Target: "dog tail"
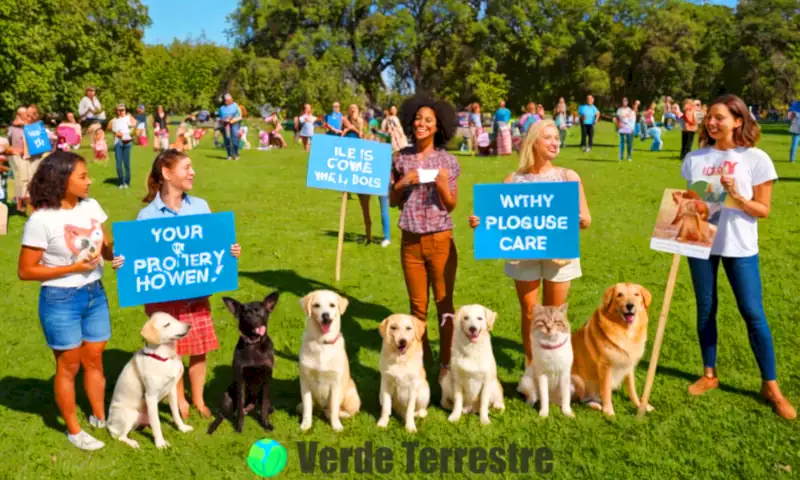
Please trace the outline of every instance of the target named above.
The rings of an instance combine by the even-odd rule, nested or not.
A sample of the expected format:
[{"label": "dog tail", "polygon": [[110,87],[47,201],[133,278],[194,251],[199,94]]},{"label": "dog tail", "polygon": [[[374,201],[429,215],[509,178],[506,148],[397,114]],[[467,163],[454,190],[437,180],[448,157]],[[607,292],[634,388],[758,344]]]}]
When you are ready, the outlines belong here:
[{"label": "dog tail", "polygon": [[209,427],[207,432],[209,435],[214,433],[214,432],[219,426],[222,422],[224,418],[224,416],[222,412],[220,412],[216,417]]},{"label": "dog tail", "polygon": [[586,388],[585,383],[581,377],[577,375],[573,374],[571,375],[572,393],[572,399],[577,401],[581,401],[585,396],[586,392]]}]

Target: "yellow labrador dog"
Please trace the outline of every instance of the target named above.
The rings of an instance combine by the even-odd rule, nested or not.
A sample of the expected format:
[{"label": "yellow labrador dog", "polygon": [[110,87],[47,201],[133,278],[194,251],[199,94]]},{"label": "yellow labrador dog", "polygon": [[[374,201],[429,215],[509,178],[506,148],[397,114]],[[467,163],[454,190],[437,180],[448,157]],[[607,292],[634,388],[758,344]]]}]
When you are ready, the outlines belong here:
[{"label": "yellow labrador dog", "polygon": [[379,366],[381,377],[380,392],[381,416],[377,424],[379,428],[387,428],[392,409],[404,414],[406,430],[411,433],[416,432],[415,416],[422,418],[427,417],[427,409],[430,399],[430,389],[423,364],[422,336],[425,334],[426,324],[414,316],[402,314],[388,316],[379,326],[379,332],[383,340]]},{"label": "yellow labrador dog", "polygon": [[348,301],[334,292],[325,290],[310,292],[301,301],[301,305],[307,316],[306,324],[299,356],[299,368],[302,403],[297,407],[302,413],[301,431],[306,431],[312,427],[313,406],[321,408],[330,420],[332,428],[337,432],[343,429],[340,419],[346,419],[353,416],[359,411],[361,403],[356,387],[350,375],[349,362],[345,349],[344,339],[341,333],[341,317],[348,305]]},{"label": "yellow labrador dog", "polygon": [[120,440],[134,448],[138,448],[140,444],[128,437],[129,432],[138,426],[150,424],[157,449],[169,446],[162,434],[158,411],[158,403],[168,395],[171,413],[178,430],[185,433],[194,429],[184,423],[179,413],[177,387],[177,382],[183,376],[184,366],[176,351],[174,342],[188,334],[191,325],[180,322],[169,314],[158,312],[152,315],[141,331],[146,343],[125,366],[116,383],[111,402],[107,427],[112,437]]},{"label": "yellow labrador dog", "polygon": [[454,321],[451,361],[449,368],[440,381],[442,392],[442,408],[453,410],[448,418],[449,422],[457,422],[463,413],[478,412],[481,424],[489,424],[489,407],[504,411],[503,390],[497,377],[496,366],[489,334],[497,317],[496,313],[480,305],[468,305],[460,308],[455,315],[445,315],[444,321]]}]

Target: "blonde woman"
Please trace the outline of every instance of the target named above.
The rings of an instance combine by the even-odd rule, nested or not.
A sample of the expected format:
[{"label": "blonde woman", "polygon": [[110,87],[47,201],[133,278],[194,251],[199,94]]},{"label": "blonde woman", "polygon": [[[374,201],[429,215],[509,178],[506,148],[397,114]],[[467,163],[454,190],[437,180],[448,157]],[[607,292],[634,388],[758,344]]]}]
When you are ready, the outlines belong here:
[{"label": "blonde woman", "polygon": [[[538,302],[540,286],[543,282],[543,306],[558,306],[566,303],[571,281],[582,276],[579,258],[572,260],[540,260],[508,261],[505,266],[505,273],[515,281],[521,312],[521,333],[526,360],[526,368],[532,359],[532,349],[530,337],[533,318],[533,308]],[[519,165],[517,170],[506,177],[503,183],[561,182],[578,182],[580,199],[579,225],[582,230],[588,228],[591,223],[590,213],[580,176],[572,170],[552,165],[560,150],[560,140],[559,129],[552,120],[540,120],[529,129],[521,148]],[[480,225],[480,218],[474,215],[469,218],[470,227],[475,228]]]},{"label": "blonde woman", "polygon": [[381,128],[382,131],[390,136],[393,152],[396,152],[408,146],[408,141],[403,129],[400,121],[397,115],[398,111],[396,106],[392,105],[382,123]]}]

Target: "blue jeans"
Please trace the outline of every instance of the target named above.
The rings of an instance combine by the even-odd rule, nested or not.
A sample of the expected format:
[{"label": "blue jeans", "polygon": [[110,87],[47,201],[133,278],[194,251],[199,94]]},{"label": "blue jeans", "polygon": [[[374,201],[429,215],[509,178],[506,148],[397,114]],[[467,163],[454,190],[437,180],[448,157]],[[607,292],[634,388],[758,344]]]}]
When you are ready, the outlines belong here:
[{"label": "blue jeans", "polygon": [[80,347],[83,342],[103,342],[109,340],[111,336],[110,316],[106,294],[102,282],[98,280],[82,287],[56,287],[42,286],[40,291],[39,304],[39,316],[48,346],[54,350],[70,350]]},{"label": "blue jeans", "polygon": [[379,196],[380,207],[381,211],[381,220],[383,233],[385,240],[390,240],[390,235],[391,227],[390,223],[389,202],[389,196]]},{"label": "blue jeans", "polygon": [[794,162],[795,160],[797,151],[800,144],[800,134],[792,134],[792,140],[790,152],[790,162]]},{"label": "blue jeans", "polygon": [[239,141],[238,135],[239,131],[239,123],[235,123],[230,125],[230,134],[228,134],[227,128],[223,127],[222,131],[224,139],[224,143],[229,157],[238,157]]},{"label": "blue jeans", "polygon": [[717,276],[719,264],[721,260],[736,300],[738,308],[745,321],[751,348],[755,355],[763,381],[776,380],[776,363],[772,336],[767,321],[763,305],[762,292],[758,255],[742,258],[722,257],[713,255],[707,260],[688,258],[696,298],[697,320],[697,328],[704,366],[715,369],[717,348],[717,329],[716,318],[718,302],[717,289]]},{"label": "blue jeans", "polygon": [[633,142],[634,133],[619,133],[619,159],[622,160],[624,159],[624,153],[626,144],[627,144],[628,156],[629,160],[632,156]]},{"label": "blue jeans", "polygon": [[652,127],[648,129],[647,134],[650,138],[651,136],[653,140],[650,151],[661,151],[663,146],[663,142],[661,138],[661,129],[657,127]]},{"label": "blue jeans", "polygon": [[120,185],[130,185],[131,179],[130,158],[133,142],[124,143],[120,141],[114,145],[116,165],[118,180]]}]

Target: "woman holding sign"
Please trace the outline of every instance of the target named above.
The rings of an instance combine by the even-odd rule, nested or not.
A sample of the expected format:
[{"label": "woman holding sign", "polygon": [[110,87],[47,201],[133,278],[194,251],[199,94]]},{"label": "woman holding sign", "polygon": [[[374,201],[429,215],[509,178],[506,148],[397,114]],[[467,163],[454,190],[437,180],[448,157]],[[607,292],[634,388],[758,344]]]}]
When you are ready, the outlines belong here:
[{"label": "woman holding sign", "polygon": [[59,151],[48,156],[30,183],[31,202],[35,210],[25,225],[18,267],[18,275],[21,280],[42,282],[39,299],[39,316],[46,340],[56,359],[54,390],[56,403],[66,424],[68,440],[82,450],[97,450],[105,444],[82,430],[76,416],[75,378],[82,364],[84,371],[84,388],[93,412],[88,421],[95,428],[105,428],[104,398],[105,386],[102,358],[106,343],[111,337],[110,317],[106,295],[102,282],[103,260],[113,261],[114,268],[121,266],[121,259],[112,257],[112,247],[102,225],[108,218],[96,200],[87,198],[91,182],[84,159],[75,153]]},{"label": "woman holding sign", "polygon": [[782,394],[776,380],[776,362],[772,336],[764,309],[760,276],[757,220],[770,214],[773,181],[778,178],[773,162],[765,152],[755,147],[760,137],[760,128],[741,99],[733,95],[723,95],[711,104],[700,131],[700,149],[687,154],[680,173],[690,184],[701,181],[720,186],[727,194],[716,233],[708,260],[688,258],[696,298],[698,334],[704,366],[704,375],[688,388],[691,395],[700,395],[719,386],[716,370],[717,336],[717,275],[720,261],[725,270],[740,312],[745,321],[751,347],[755,355],[762,379],[761,395],[774,406],[777,414],[786,419],[795,419],[796,411]]},{"label": "woman holding sign", "polygon": [[[149,204],[140,211],[137,220],[212,213],[205,200],[188,195],[193,186],[195,172],[192,167],[192,161],[186,154],[177,150],[171,149],[159,154],[153,164],[148,180],[148,192],[142,201]],[[203,417],[210,418],[210,411],[205,404],[203,393],[206,374],[206,353],[217,349],[219,345],[213,326],[210,305],[208,297],[194,299],[173,301],[146,305],[145,312],[149,316],[156,312],[166,312],[179,320],[192,326],[188,334],[176,342],[177,354],[190,356],[188,372],[191,385],[193,404]],[[189,414],[189,405],[185,398],[183,377],[178,382],[179,404],[182,417],[187,418]],[[241,248],[237,243],[231,246],[231,255],[239,259]]]},{"label": "woman holding sign", "polygon": [[[580,277],[582,273],[579,258],[570,260],[531,260],[506,262],[505,274],[514,279],[521,310],[521,324],[522,338],[526,361],[526,367],[532,360],[531,332],[533,320],[533,310],[538,301],[540,284],[543,283],[543,306],[559,306],[567,303],[567,296],[572,280]],[[504,183],[559,182],[578,182],[580,199],[579,225],[582,230],[588,228],[591,223],[591,217],[580,176],[572,170],[554,166],[553,162],[560,150],[561,139],[558,127],[552,120],[543,120],[536,123],[529,129],[521,148],[518,170],[505,178]],[[480,217],[470,216],[469,221],[471,228],[480,226]]]},{"label": "woman holding sign", "polygon": [[[393,161],[392,178],[393,184],[390,189],[390,203],[402,209],[399,223],[402,233],[401,262],[409,295],[411,314],[423,321],[427,321],[429,290],[432,286],[440,326],[444,315],[454,313],[453,295],[457,264],[457,253],[452,234],[453,222],[450,214],[457,204],[457,179],[460,173],[460,166],[456,158],[445,150],[447,143],[455,134],[457,127],[457,116],[453,105],[421,95],[417,95],[405,101],[401,108],[401,117],[413,140],[413,145],[398,152]],[[449,365],[453,330],[452,322],[447,322],[440,329],[440,379]],[[423,340],[424,358],[427,364],[433,359],[426,330]]]}]

